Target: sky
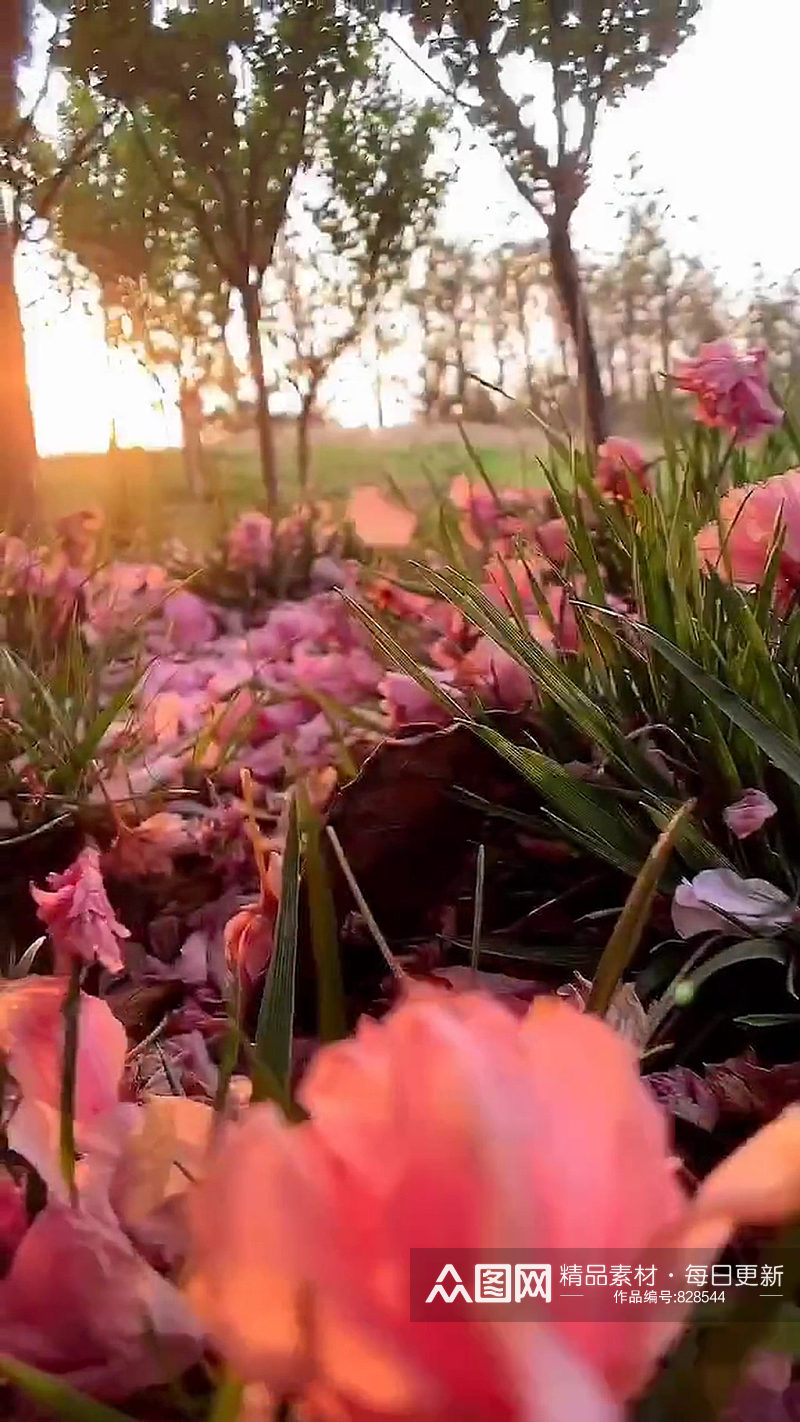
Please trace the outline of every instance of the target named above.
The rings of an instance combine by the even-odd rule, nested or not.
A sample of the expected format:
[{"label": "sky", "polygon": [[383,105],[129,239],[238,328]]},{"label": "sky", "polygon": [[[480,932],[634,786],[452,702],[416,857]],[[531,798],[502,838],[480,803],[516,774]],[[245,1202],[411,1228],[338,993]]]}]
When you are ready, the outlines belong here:
[{"label": "sky", "polygon": [[[662,191],[671,213],[671,237],[677,247],[696,253],[735,290],[749,287],[756,264],[777,281],[800,265],[800,189],[796,153],[798,62],[800,58],[800,0],[704,0],[695,33],[647,88],[632,95],[600,120],[589,190],[575,217],[575,241],[596,253],[611,252],[619,242],[618,183],[633,152],[639,153],[648,189]],[[40,255],[27,253],[20,260],[19,271],[38,444],[43,454],[69,450],[105,450],[113,419],[119,443],[157,446],[179,440],[175,408],[131,358],[108,357],[96,319],[71,307],[48,289]],[[456,173],[439,221],[447,238],[484,245],[542,235],[538,220],[520,199],[486,140],[465,130],[446,154]],[[377,411],[363,367],[353,358],[343,363],[331,412],[345,424],[374,423]],[[395,56],[397,79],[408,93],[423,99],[435,91],[402,56]],[[408,413],[395,395],[389,419],[402,420]]]}]

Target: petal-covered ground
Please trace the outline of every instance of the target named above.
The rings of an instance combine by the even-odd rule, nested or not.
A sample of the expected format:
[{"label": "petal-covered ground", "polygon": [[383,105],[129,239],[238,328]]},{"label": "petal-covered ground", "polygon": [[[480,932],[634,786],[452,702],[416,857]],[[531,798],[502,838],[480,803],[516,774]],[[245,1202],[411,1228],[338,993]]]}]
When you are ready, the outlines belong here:
[{"label": "petal-covered ground", "polygon": [[[301,511],[279,524],[247,513],[199,568],[175,547],[162,565],[103,559],[101,523],[86,512],[63,521],[54,550],[6,537],[1,548],[3,813],[2,1148],[0,1159],[0,1373],[19,1386],[4,1415],[38,1384],[18,1363],[50,1375],[50,1401],[80,1417],[81,1401],[52,1394],[52,1379],[153,1422],[182,1417],[499,1422],[619,1422],[652,1383],[687,1314],[615,1323],[410,1321],[409,1249],[690,1249],[698,1259],[757,1258],[755,1238],[800,1216],[800,1075],[796,1054],[754,1050],[749,1033],[796,1031],[798,937],[793,662],[800,635],[796,605],[797,469],[724,493],[718,427],[744,445],[780,422],[759,356],[716,343],[678,373],[711,429],[703,468],[658,469],[630,440],[608,439],[569,497],[554,476],[553,498],[455,482],[434,540],[413,512],[376,490],[359,491],[343,534],[324,511]],[[796,1393],[780,1314],[770,1309],[742,1387],[742,1355],[710,1359],[728,1418],[791,1417]],[[609,982],[601,1023],[596,984]]]}]

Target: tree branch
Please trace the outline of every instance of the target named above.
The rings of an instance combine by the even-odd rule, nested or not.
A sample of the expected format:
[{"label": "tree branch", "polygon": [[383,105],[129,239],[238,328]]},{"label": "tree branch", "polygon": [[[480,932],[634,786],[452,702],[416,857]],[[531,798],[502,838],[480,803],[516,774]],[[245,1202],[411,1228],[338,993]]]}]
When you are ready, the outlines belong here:
[{"label": "tree branch", "polygon": [[76,142],[70,154],[65,158],[58,171],[49,182],[49,187],[45,184],[45,191],[41,200],[37,199],[35,207],[35,215],[41,219],[47,219],[65,183],[76,169],[85,161],[91,158],[104,144],[93,145],[96,138],[103,135],[105,119],[101,118]]},{"label": "tree branch", "polygon": [[[518,107],[503,88],[498,60],[474,29],[470,37],[476,52],[476,68],[474,79],[488,127],[495,130],[501,140],[501,153],[505,147],[506,166],[512,180],[523,198],[532,205],[546,222],[549,217],[537,191],[537,184],[552,187],[552,170],[547,149],[536,140],[534,129],[522,120]],[[507,140],[510,136],[516,147],[516,158],[510,159]],[[524,171],[525,157],[529,159],[533,176],[529,178]],[[506,135],[506,143],[502,145],[502,134]]]},{"label": "tree branch", "polygon": [[199,234],[216,265],[233,287],[239,288],[239,275],[223,256],[217,243],[213,227],[201,202],[190,197],[174,179],[174,174],[169,174],[150,144],[135,111],[130,111],[134,134],[143,154],[165,192],[174,192],[176,200],[194,217]]}]

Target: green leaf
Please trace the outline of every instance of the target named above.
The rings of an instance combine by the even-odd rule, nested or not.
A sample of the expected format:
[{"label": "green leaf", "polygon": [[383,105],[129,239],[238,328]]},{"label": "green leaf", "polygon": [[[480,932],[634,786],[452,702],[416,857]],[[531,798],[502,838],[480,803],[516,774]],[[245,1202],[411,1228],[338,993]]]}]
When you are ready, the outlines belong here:
[{"label": "green leaf", "polygon": [[212,1400],[208,1422],[236,1422],[241,1410],[244,1390],[244,1384],[236,1377],[226,1372],[220,1380]]},{"label": "green leaf", "polygon": [[757,1029],[764,1029],[781,1026],[800,1026],[800,1013],[778,1013],[774,1014],[756,1014],[740,1016],[734,1019],[735,1024]]},{"label": "green leaf", "polygon": [[289,808],[289,817],[281,880],[281,893],[275,932],[274,949],[267,974],[260,1008],[254,1045],[256,1057],[275,1078],[283,1089],[288,1089],[291,1069],[291,1054],[294,1019],[300,867],[300,845],[296,796],[291,796]]},{"label": "green leaf", "polygon": [[528,746],[518,746],[490,727],[475,724],[473,733],[495,750],[526,780],[536,788],[558,816],[558,822],[569,835],[603,859],[628,874],[636,875],[648,851],[649,843],[635,823],[611,794],[579,780],[556,761]]},{"label": "green leaf", "polygon": [[[754,708],[661,635],[641,624],[628,622],[628,626],[653,646],[670,664],[755,743],[767,758],[795,784],[800,786],[800,753],[788,736],[759,714]],[[603,612],[602,616],[617,617],[616,613]]]},{"label": "green leaf", "polygon": [[476,874],[473,917],[473,926],[470,951],[470,966],[474,973],[478,969],[483,921],[485,877],[485,846],[482,842],[478,847],[476,863]]},{"label": "green leaf", "polygon": [[45,1372],[4,1355],[0,1354],[0,1375],[10,1382],[38,1407],[68,1422],[133,1422],[126,1414],[82,1394],[67,1384]]},{"label": "green leaf", "polygon": [[790,950],[787,946],[769,939],[752,938],[740,941],[719,950],[697,968],[693,967],[698,955],[694,955],[688,964],[673,980],[665,992],[648,1010],[648,1041],[652,1038],[671,1011],[679,1006],[684,1006],[693,999],[700,987],[719,972],[745,961],[756,959],[772,960],[785,965],[789,959]]},{"label": "green leaf", "polygon": [[320,816],[311,806],[305,786],[300,782],[297,789],[304,842],[304,867],[308,898],[312,945],[315,960],[319,1018],[319,1035],[323,1041],[335,1041],[345,1036],[347,1029],[336,914],[330,880],[323,854],[321,841],[322,827]]}]

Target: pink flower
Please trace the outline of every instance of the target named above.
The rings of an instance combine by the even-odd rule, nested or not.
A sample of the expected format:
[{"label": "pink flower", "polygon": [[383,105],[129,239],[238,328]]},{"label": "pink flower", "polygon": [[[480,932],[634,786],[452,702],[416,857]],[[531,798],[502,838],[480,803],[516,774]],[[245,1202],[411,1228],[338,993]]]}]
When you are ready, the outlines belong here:
[{"label": "pink flower", "polygon": [[475,1321],[455,1310],[452,1324],[409,1321],[410,1248],[526,1250],[637,1250],[690,1242],[713,1257],[739,1221],[761,1223],[792,1215],[800,1204],[800,1112],[789,1112],[722,1165],[689,1205],[678,1182],[663,1114],[640,1080],[634,1051],[605,1024],[552,999],[539,998],[522,1021],[485,996],[418,990],[380,1023],[363,1018],[354,1039],[319,1050],[299,1091],[310,1120],[289,1125],[273,1107],[254,1107],[222,1134],[207,1174],[191,1204],[196,1256],[189,1292],[223,1354],[244,1382],[264,1382],[275,1394],[328,1402],[333,1415],[439,1422],[459,1416],[482,1422],[575,1417],[584,1422],[621,1422],[625,1402],[638,1394],[678,1325]]},{"label": "pink flower", "polygon": [[196,1321],[177,1289],[153,1270],[135,1250],[110,1213],[104,1216],[51,1201],[36,1217],[17,1248],[9,1275],[0,1284],[0,1352],[46,1371],[94,1397],[113,1401],[178,1376],[201,1357],[202,1337]]},{"label": "pink flower", "polygon": [[458,679],[464,685],[473,686],[484,694],[494,705],[511,710],[518,709],[534,700],[534,689],[530,676],[510,654],[486,636],[482,636],[458,668]]},{"label": "pink flower", "polygon": [[226,545],[228,561],[232,567],[245,571],[264,570],[269,567],[273,548],[273,525],[269,518],[257,511],[242,513],[228,534]]},{"label": "pink flower", "polygon": [[782,424],[783,416],[769,392],[766,370],[766,352],[757,348],[740,355],[729,341],[719,341],[701,346],[699,356],[678,363],[673,377],[677,388],[695,395],[698,402],[697,418],[708,426],[726,429],[740,441],[747,442]]},{"label": "pink flower", "polygon": [[389,500],[377,487],[364,486],[353,491],[348,502],[345,519],[352,524],[358,537],[367,545],[383,548],[407,547],[416,531],[417,516],[410,510]]},{"label": "pink flower", "polygon": [[195,594],[185,589],[179,589],[169,595],[164,604],[163,615],[171,644],[179,650],[190,651],[215,637],[217,630],[217,623],[206,602]]},{"label": "pink flower", "polygon": [[[504,505],[494,498],[487,488],[476,489],[467,476],[462,474],[458,476],[452,481],[449,492],[450,502],[465,516],[468,525],[467,532],[473,531],[481,539],[485,539],[503,523]],[[474,539],[467,539],[475,546]]]},{"label": "pink flower", "polygon": [[619,437],[611,437],[599,446],[596,473],[598,486],[604,491],[619,499],[629,499],[632,482],[645,489],[649,465],[639,445],[633,441]]},{"label": "pink flower", "polygon": [[697,534],[696,545],[701,562],[726,578],[729,569],[734,582],[743,586],[755,586],[763,579],[771,546],[780,527],[785,531],[780,555],[777,588],[778,601],[785,604],[800,585],[800,467],[759,484],[736,487],[720,501],[718,523],[709,524]]},{"label": "pink flower", "polygon": [[707,932],[734,934],[738,928],[762,935],[773,934],[790,925],[796,917],[796,907],[789,897],[767,881],[760,879],[743,879],[731,869],[703,870],[690,881],[684,880],[675,891],[672,904],[672,919],[677,933],[684,938]]},{"label": "pink flower", "polygon": [[[63,1020],[64,982],[58,978],[29,977],[5,985],[0,991],[0,1052],[20,1094],[7,1128],[10,1147],[33,1165],[54,1193],[64,1189],[58,1159],[60,1093],[63,1064]],[[117,1105],[127,1043],[124,1029],[103,1000],[80,994],[75,1110],[76,1141],[81,1151],[88,1147],[98,1126]]]},{"label": "pink flower", "polygon": [[737,839],[744,839],[760,830],[767,821],[777,813],[777,807],[766,795],[763,791],[756,789],[745,790],[739,800],[727,807],[723,813],[723,820]]},{"label": "pink flower", "polygon": [[514,589],[526,611],[535,612],[536,604],[531,585],[531,569],[529,564],[520,559],[502,559],[492,556],[484,570],[486,581],[482,588],[484,595],[499,609],[508,613],[512,598],[511,589]]},{"label": "pink flower", "polygon": [[122,972],[123,964],[119,949],[120,941],[129,937],[129,932],[116,918],[106,893],[100,869],[99,852],[94,846],[87,846],[64,873],[51,873],[48,878],[49,889],[40,889],[31,884],[31,893],[37,905],[37,915],[46,927],[53,947],[57,972],[66,972],[73,961],[81,961],[88,964],[97,960],[111,973]]},{"label": "pink flower", "polygon": [[323,766],[329,764],[334,754],[331,725],[324,713],[320,712],[300,726],[294,736],[289,739],[284,759],[304,769]]},{"label": "pink flower", "polygon": [[265,972],[273,952],[275,918],[265,914],[260,904],[255,903],[236,913],[228,922],[224,931],[224,951],[228,967],[248,983],[252,984]]},{"label": "pink flower", "polygon": [[186,708],[185,698],[176,691],[167,690],[158,692],[148,699],[143,706],[139,718],[139,732],[142,740],[148,743],[161,743],[175,741],[186,726],[185,717]]},{"label": "pink flower", "polygon": [[[142,1103],[110,1179],[108,1198],[119,1221],[136,1244],[158,1256],[162,1254],[166,1244],[175,1263],[182,1262],[188,1242],[184,1206],[189,1184],[201,1174],[215,1115],[209,1105],[185,1096],[147,1095]],[[169,1038],[166,1044],[167,1049],[177,1039]]]},{"label": "pink flower", "polygon": [[121,766],[114,778],[106,782],[106,788],[111,798],[124,799],[131,796],[144,796],[165,785],[178,785],[181,781],[185,763],[191,760],[191,749],[180,755],[163,754],[136,765]]},{"label": "pink flower", "polygon": [[553,518],[538,525],[535,531],[535,537],[542,551],[549,560],[558,567],[562,566],[566,560],[570,550],[568,526],[564,518]]},{"label": "pink flower", "polygon": [[[562,653],[571,654],[578,651],[580,644],[578,623],[572,603],[573,589],[556,583],[542,589],[550,609],[553,625],[537,612],[527,617],[526,622],[531,635],[544,646]],[[609,605],[613,605],[615,599],[609,599]]]},{"label": "pink flower", "polygon": [[274,945],[274,933],[280,898],[282,861],[280,855],[272,853],[269,857],[266,881],[259,901],[236,913],[227,923],[224,930],[224,949],[226,962],[230,970],[238,974],[245,984],[252,984],[265,972],[271,959]]},{"label": "pink flower", "polygon": [[[382,707],[389,720],[391,729],[396,730],[403,726],[416,724],[449,725],[452,719],[451,714],[435,700],[408,674],[390,671],[383,678],[379,686]],[[452,673],[431,671],[430,675],[451,691]]]}]

